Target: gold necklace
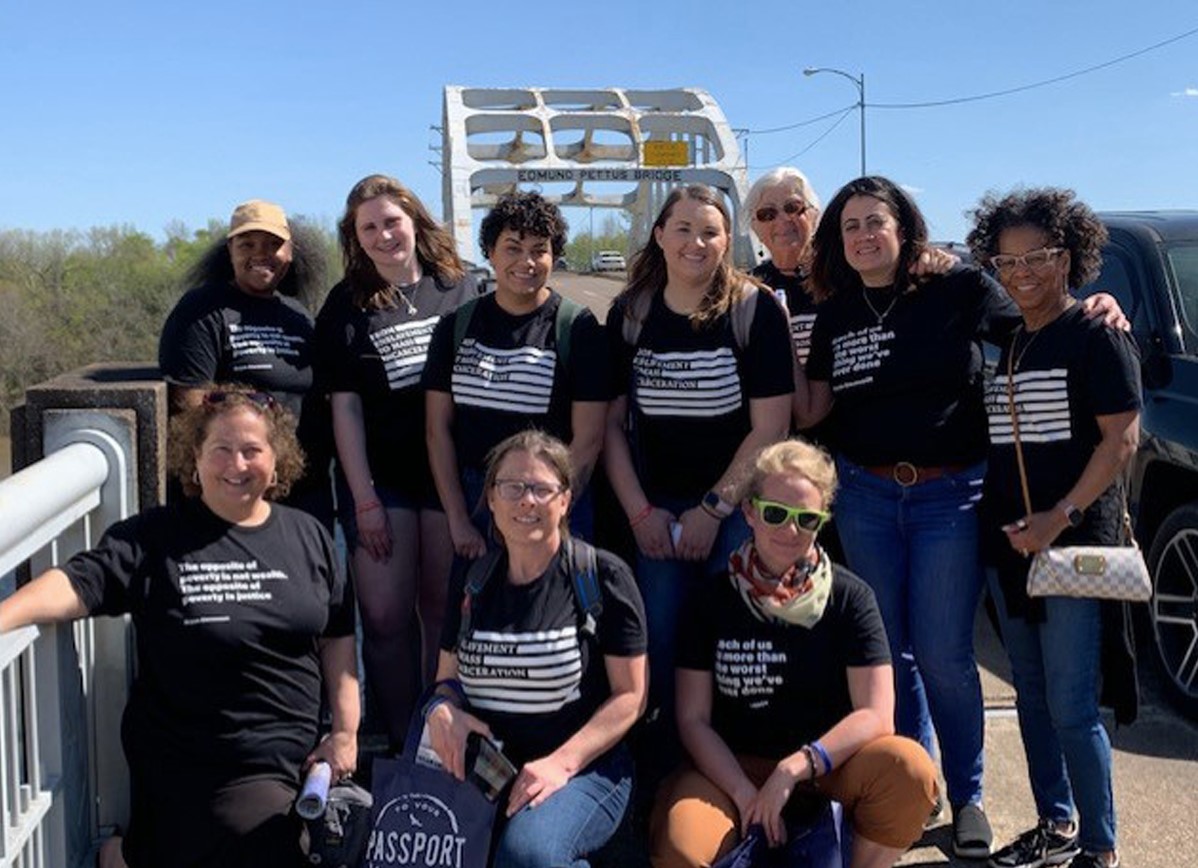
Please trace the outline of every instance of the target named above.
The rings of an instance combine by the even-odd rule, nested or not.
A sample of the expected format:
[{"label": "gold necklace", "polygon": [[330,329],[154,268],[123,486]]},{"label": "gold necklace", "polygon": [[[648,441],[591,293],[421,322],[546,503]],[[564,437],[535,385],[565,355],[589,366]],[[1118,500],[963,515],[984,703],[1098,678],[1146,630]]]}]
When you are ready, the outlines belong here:
[{"label": "gold necklace", "polygon": [[[1017,327],[1015,338],[1013,342],[1012,353],[1015,354],[1013,365],[1013,370],[1018,370],[1028,350],[1042,331],[1043,327],[1033,332],[1027,332],[1022,324]],[[1022,348],[1016,353],[1015,348],[1018,344],[1020,334],[1030,334],[1029,338]]]},{"label": "gold necklace", "polygon": [[[407,314],[413,316],[417,314],[417,308],[404,292],[400,285],[398,284],[392,284],[391,288],[397,293],[400,299],[405,305]],[[412,284],[411,287],[414,288],[417,284]]]},{"label": "gold necklace", "polygon": [[899,296],[897,290],[885,310],[879,313],[869,298],[868,289],[863,287],[862,296],[865,303],[877,319],[877,326],[882,326],[885,318],[893,309],[897,302]]}]

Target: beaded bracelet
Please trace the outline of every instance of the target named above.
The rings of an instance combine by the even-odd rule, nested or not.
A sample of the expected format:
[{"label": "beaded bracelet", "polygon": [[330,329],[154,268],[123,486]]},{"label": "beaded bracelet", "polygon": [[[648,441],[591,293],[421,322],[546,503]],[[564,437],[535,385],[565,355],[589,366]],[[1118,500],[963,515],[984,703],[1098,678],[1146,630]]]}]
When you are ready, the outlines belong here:
[{"label": "beaded bracelet", "polygon": [[815,755],[810,745],[805,744],[800,749],[809,762],[809,782],[814,784],[817,774]]},{"label": "beaded bracelet", "polygon": [[828,752],[818,739],[810,743],[810,747],[819,757],[824,767],[824,774],[828,774],[832,772],[833,768],[833,764]]},{"label": "beaded bracelet", "polygon": [[637,515],[630,519],[630,527],[634,528],[645,520],[652,513],[654,508],[652,505],[647,503],[645,506]]}]

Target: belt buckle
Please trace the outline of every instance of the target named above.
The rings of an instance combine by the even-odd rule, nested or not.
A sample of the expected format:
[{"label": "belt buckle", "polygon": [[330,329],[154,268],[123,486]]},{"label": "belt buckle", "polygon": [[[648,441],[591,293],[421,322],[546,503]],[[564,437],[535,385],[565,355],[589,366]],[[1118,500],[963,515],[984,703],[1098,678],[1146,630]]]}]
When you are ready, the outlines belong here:
[{"label": "belt buckle", "polygon": [[919,480],[919,471],[917,467],[910,462],[900,461],[895,464],[892,475],[895,482],[902,487],[910,487],[916,484]]}]

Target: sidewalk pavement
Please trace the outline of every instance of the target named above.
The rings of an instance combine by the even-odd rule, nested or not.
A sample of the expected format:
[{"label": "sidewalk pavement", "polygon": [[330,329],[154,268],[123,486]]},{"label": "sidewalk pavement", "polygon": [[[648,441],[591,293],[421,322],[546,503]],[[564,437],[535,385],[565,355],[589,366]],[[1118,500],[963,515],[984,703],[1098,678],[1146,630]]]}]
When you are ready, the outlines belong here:
[{"label": "sidewalk pavement", "polygon": [[[1106,718],[1114,750],[1114,784],[1121,862],[1125,868],[1168,868],[1198,864],[1198,726],[1179,716],[1168,704],[1150,658],[1151,652],[1144,638],[1138,636],[1142,703],[1136,724],[1116,730],[1109,714]],[[985,806],[994,830],[997,849],[1037,822],[1014,707],[1014,692],[1005,655],[984,614],[979,615],[976,645],[986,707],[985,757]],[[948,809],[943,818],[898,864],[905,866],[945,865],[974,868],[985,863],[959,859],[951,855],[951,824]]]}]

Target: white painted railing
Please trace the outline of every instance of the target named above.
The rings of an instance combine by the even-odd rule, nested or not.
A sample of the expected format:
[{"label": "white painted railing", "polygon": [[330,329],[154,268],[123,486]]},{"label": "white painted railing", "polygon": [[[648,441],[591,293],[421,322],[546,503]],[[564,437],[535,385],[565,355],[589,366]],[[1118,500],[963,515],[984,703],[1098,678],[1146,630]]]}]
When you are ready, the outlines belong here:
[{"label": "white painted railing", "polygon": [[[100,829],[119,821],[127,813],[128,795],[118,739],[120,715],[126,694],[129,664],[127,625],[116,618],[58,626],[24,628],[0,636],[0,866],[22,868],[67,868],[85,863]],[[91,546],[109,524],[131,513],[130,437],[117,426],[79,427],[96,421],[95,413],[72,411],[45,427],[45,458],[0,483],[0,575],[6,575],[28,561],[34,575]]]}]

